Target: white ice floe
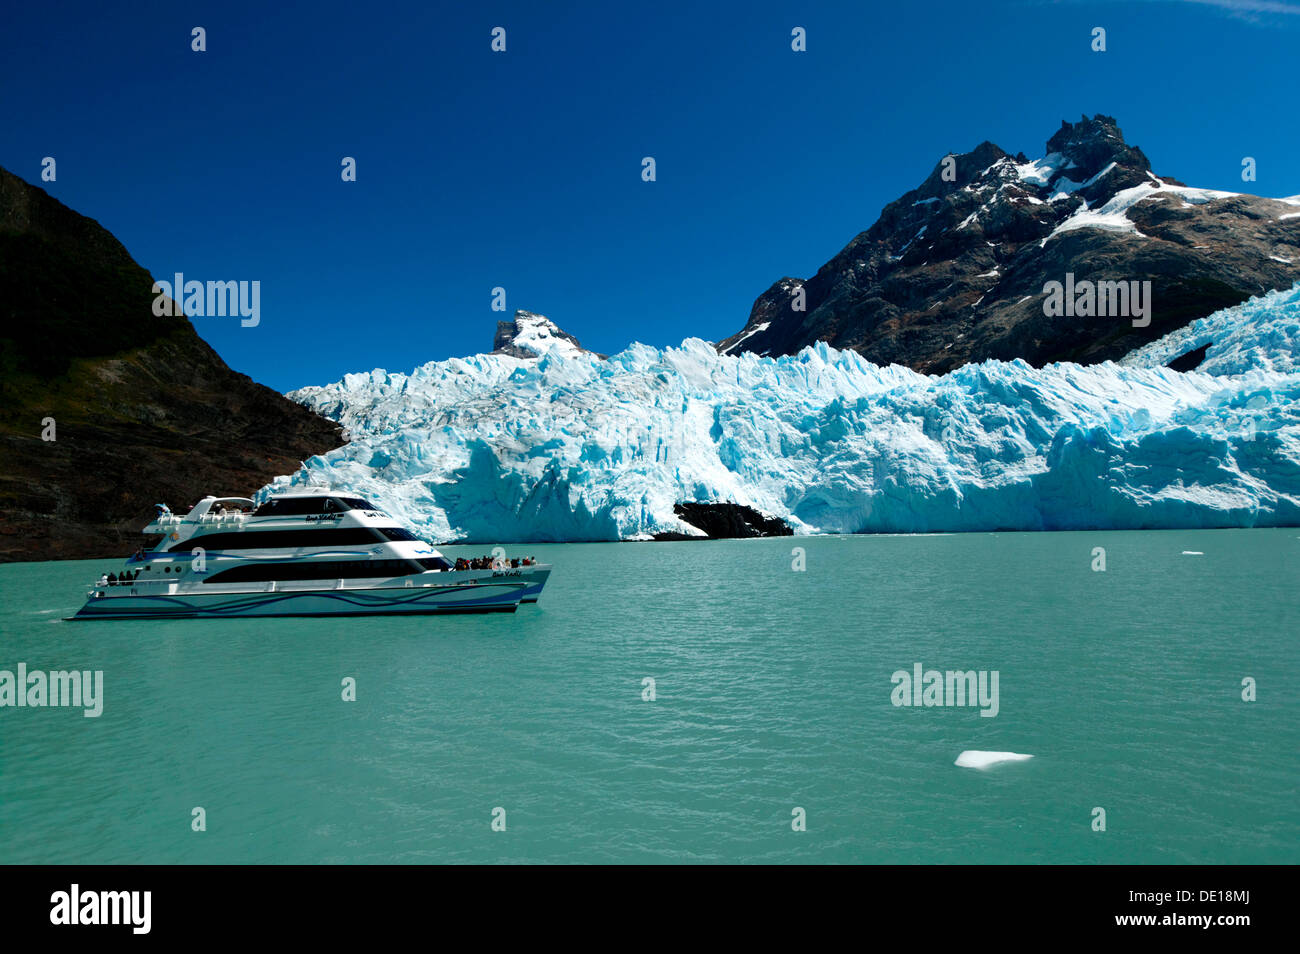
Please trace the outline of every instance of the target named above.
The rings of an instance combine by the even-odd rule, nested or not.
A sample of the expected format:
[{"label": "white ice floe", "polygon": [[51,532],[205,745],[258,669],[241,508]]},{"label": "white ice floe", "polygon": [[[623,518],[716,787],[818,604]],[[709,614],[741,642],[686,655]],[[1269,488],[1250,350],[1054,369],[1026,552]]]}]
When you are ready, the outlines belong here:
[{"label": "white ice floe", "polygon": [[1023,761],[1031,759],[1033,755],[999,751],[967,750],[960,753],[954,764],[959,767],[965,767],[981,769],[1002,763]]}]

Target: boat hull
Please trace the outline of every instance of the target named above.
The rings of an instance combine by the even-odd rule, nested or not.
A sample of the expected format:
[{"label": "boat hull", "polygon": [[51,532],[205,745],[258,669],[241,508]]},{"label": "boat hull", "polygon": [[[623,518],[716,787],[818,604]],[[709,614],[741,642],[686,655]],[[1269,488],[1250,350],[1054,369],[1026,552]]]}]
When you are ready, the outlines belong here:
[{"label": "boat hull", "polygon": [[153,594],[138,591],[118,596],[109,589],[98,591],[102,596],[93,595],[72,619],[221,618],[445,614],[456,613],[515,612],[528,585],[521,581],[482,583],[452,583],[448,585],[406,587],[262,590],[254,592],[172,592]]},{"label": "boat hull", "polygon": [[522,603],[536,603],[549,577],[552,567],[549,563],[526,567],[499,569],[456,571],[446,571],[446,575],[458,582],[472,580],[478,583],[496,583],[516,581],[522,582],[527,585],[521,598]]}]

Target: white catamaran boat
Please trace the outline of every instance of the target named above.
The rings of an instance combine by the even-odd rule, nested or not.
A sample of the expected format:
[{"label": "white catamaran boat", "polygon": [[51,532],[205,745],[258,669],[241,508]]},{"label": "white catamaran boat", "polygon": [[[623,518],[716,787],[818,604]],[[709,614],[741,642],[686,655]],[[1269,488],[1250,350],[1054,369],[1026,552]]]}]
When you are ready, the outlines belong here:
[{"label": "white catamaran boat", "polygon": [[157,517],[142,531],[153,538],[127,559],[119,572],[102,575],[73,619],[196,617],[314,616],[515,611],[521,602],[536,602],[552,567],[527,561],[497,559],[481,569],[461,569],[369,501],[341,492],[309,488],[274,494],[261,502],[239,497],[205,497],[183,518],[159,504]]}]

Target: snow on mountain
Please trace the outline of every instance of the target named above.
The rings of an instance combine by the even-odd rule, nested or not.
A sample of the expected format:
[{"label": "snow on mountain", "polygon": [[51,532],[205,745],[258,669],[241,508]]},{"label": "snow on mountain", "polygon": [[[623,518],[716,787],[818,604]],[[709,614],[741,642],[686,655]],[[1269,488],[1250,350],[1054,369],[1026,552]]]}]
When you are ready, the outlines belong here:
[{"label": "snow on mountain", "polygon": [[[1178,197],[1183,208],[1191,208],[1221,199],[1238,197],[1242,194],[1167,184],[1153,174],[1148,173],[1151,180],[1118,192],[1096,210],[1089,209],[1086,201],[1072,214],[1055,228],[1039,245],[1044,245],[1053,237],[1078,228],[1093,228],[1125,232],[1142,236],[1127,214],[1137,203],[1167,196]],[[1113,168],[1113,164],[1086,183],[1069,183],[1071,192],[1086,188]],[[1052,201],[1066,193],[1059,191]]]},{"label": "snow on mountain", "polygon": [[[438,540],[529,541],[643,538],[659,531],[699,533],[673,514],[675,502],[730,500],[785,519],[800,533],[820,532],[1258,526],[1300,522],[1300,374],[1294,373],[1298,287],[1204,318],[1181,340],[1155,343],[1126,364],[1030,366],[1022,361],[972,363],[941,377],[872,364],[854,352],[817,344],[791,356],[722,355],[699,338],[662,350],[639,344],[605,360],[586,352],[555,348],[538,359],[495,354],[429,363],[407,374],[378,370],[288,396],[343,424],[353,439],[277,483],[338,485],[365,495]],[[1147,366],[1216,333],[1211,374]],[[1268,362],[1247,358],[1257,338]]]},{"label": "snow on mountain", "polygon": [[566,333],[544,316],[518,309],[512,320],[499,322],[494,344],[494,353],[511,355],[522,358],[540,357],[554,351],[573,355],[584,351],[577,339]]}]

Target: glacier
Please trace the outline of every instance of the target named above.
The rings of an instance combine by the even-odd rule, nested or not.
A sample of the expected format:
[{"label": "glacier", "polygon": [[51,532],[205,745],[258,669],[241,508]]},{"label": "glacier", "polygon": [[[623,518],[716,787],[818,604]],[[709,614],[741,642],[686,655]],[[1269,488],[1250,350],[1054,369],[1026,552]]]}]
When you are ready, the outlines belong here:
[{"label": "glacier", "polygon": [[[985,361],[938,376],[871,364],[856,353],[818,344],[792,356],[720,355],[710,343],[693,337],[669,349],[635,344],[607,360],[530,326],[528,358],[498,353],[431,362],[406,373],[377,370],[290,392],[288,397],[343,425],[349,442],[263,489],[306,484],[340,487],[365,495],[436,541],[511,542],[646,539],[662,531],[702,535],[673,512],[678,501],[728,501],[783,518],[800,534],[826,533],[1247,527],[1300,524],[1300,367],[1300,289],[1300,284],[1206,317],[1115,362],[1088,365]],[[1182,374],[1162,366],[1170,359],[1208,345],[1202,368]]]},{"label": "glacier", "polygon": [[1174,358],[1201,347],[1207,347],[1206,356],[1196,370],[1217,375],[1244,375],[1256,371],[1272,372],[1281,375],[1300,373],[1300,284],[1289,290],[1274,291],[1235,307],[1213,313],[1132,352],[1120,361],[1121,365],[1132,367],[1161,367]]}]

